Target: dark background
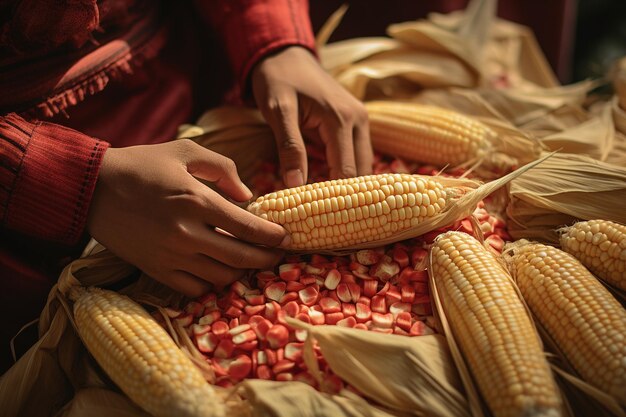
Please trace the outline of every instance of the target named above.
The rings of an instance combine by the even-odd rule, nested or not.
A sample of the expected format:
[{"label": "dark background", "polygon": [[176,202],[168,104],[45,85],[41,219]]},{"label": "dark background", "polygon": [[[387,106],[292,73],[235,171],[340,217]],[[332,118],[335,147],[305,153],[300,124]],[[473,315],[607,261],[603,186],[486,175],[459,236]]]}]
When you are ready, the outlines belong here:
[{"label": "dark background", "polygon": [[[613,61],[618,57],[626,55],[626,0],[500,0],[498,6],[498,15],[502,17],[531,27],[549,61],[562,83],[567,83],[591,77],[598,77],[605,74]],[[315,32],[319,29],[328,16],[342,4],[347,3],[350,7],[341,24],[329,41],[333,41],[360,36],[380,36],[385,34],[385,29],[389,24],[421,18],[426,16],[428,12],[447,12],[466,7],[468,0],[310,0],[311,16]]]}]

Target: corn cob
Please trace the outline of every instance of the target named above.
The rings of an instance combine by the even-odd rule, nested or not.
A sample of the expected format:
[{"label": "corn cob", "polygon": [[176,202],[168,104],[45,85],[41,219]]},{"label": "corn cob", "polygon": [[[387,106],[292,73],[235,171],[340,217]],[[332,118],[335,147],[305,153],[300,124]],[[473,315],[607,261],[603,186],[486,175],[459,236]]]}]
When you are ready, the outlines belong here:
[{"label": "corn cob", "polygon": [[431,177],[402,174],[382,174],[321,182],[275,192],[260,197],[248,207],[249,211],[260,217],[282,225],[290,232],[292,240],[291,249],[326,249],[348,247],[356,244],[383,239],[414,226],[442,211],[445,207],[453,191],[443,186],[435,177]]},{"label": "corn cob", "polygon": [[369,117],[370,135],[374,149],[380,152],[419,162],[441,166],[450,165],[455,166],[476,160],[489,153],[496,135],[494,131],[482,123],[456,112],[441,108],[412,103],[388,102],[379,101],[366,103]]},{"label": "corn cob", "polygon": [[526,301],[534,314],[556,343],[572,366],[584,380],[615,397],[626,405],[626,311],[599,281],[577,260],[572,255],[547,245],[530,243],[513,246],[515,252],[507,257],[509,267]]},{"label": "corn cob", "polygon": [[602,279],[620,289],[626,290],[626,226],[605,220],[591,220],[578,223],[570,227],[561,229],[562,234],[560,240],[561,248],[576,257],[592,272]]},{"label": "corn cob", "polygon": [[436,239],[431,250],[431,274],[453,333],[484,397],[495,417],[540,416],[561,416],[560,396],[543,352],[539,337],[507,271],[490,252],[471,236],[460,232],[447,232]]},{"label": "corn cob", "polygon": [[125,296],[109,291],[96,288],[78,288],[73,291],[75,321],[79,334],[91,354],[110,377],[130,398],[145,410],[156,416],[224,416],[222,407],[216,399],[213,389],[204,379],[198,370],[176,345],[170,337],[142,307]]}]

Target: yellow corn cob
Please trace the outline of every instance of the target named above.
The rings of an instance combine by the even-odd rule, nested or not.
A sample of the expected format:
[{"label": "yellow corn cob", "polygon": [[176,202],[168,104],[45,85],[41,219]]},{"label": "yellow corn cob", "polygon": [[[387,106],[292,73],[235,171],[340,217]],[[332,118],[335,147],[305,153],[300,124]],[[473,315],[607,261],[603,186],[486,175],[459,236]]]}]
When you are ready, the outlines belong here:
[{"label": "yellow corn cob", "polygon": [[557,387],[542,349],[539,337],[507,271],[490,252],[471,236],[458,232],[447,232],[436,239],[431,250],[432,269],[431,273],[453,333],[485,400],[495,417],[552,416],[561,416],[561,402]]},{"label": "yellow corn cob", "polygon": [[620,289],[626,290],[626,226],[606,220],[591,220],[577,223],[571,227],[561,229],[562,233],[560,240],[561,247],[581,261],[586,267],[600,278]]},{"label": "yellow corn cob", "polygon": [[525,299],[533,313],[558,345],[570,363],[583,379],[626,404],[626,311],[599,281],[577,260],[571,255],[558,249],[541,244],[529,244],[514,246],[514,255],[508,255],[509,267]]},{"label": "yellow corn cob", "polygon": [[456,112],[441,108],[413,103],[390,102],[378,101],[366,103],[368,112],[371,138],[374,149],[383,153],[415,161],[439,166],[450,165],[455,166],[474,161],[490,152],[492,141],[496,135],[494,131],[482,123]]},{"label": "yellow corn cob", "polygon": [[75,300],[74,311],[76,325],[81,338],[91,354],[110,377],[131,399],[145,410],[156,416],[182,416],[195,417],[224,415],[222,405],[217,401],[213,388],[206,382],[199,371],[177,346],[170,337],[142,307],[127,297],[111,291],[94,288],[77,288],[72,295]]},{"label": "yellow corn cob", "polygon": [[290,232],[292,240],[291,249],[329,249],[346,247],[357,244],[386,238],[397,232],[405,230],[442,211],[446,205],[451,192],[438,182],[436,177],[431,177],[403,174],[382,174],[321,182],[275,192],[260,197],[248,207],[249,211],[260,217],[282,225]]}]

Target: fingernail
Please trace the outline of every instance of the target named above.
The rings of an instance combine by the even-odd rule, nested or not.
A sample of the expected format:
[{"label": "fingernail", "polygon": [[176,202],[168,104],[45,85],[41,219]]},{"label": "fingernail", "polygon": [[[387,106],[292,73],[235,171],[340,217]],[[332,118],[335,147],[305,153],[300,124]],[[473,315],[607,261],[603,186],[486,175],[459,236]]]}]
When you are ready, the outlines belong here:
[{"label": "fingernail", "polygon": [[283,239],[278,247],[285,248],[289,246],[291,242],[291,238],[289,234],[287,234]]},{"label": "fingernail", "polygon": [[294,169],[286,172],[283,179],[285,184],[288,188],[296,187],[300,186],[304,184],[303,172],[299,169]]},{"label": "fingernail", "polygon": [[242,187],[246,193],[247,195],[247,199],[251,199],[253,196],[253,194],[251,190],[242,182],[241,183]]}]

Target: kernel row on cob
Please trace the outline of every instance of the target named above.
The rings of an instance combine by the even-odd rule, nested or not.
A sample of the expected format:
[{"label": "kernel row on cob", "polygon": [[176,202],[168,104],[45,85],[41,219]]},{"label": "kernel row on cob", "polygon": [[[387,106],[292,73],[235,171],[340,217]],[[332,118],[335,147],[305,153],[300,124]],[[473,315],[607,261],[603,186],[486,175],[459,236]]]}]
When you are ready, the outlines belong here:
[{"label": "kernel row on cob", "polygon": [[559,391],[544,354],[539,336],[507,270],[492,253],[473,237],[464,233],[452,231],[436,237],[430,252],[430,276],[439,300],[440,315],[449,323],[452,335],[446,335],[454,338],[467,364],[486,403],[495,417],[556,416],[563,415]]},{"label": "kernel row on cob", "polygon": [[[626,310],[600,282],[572,255],[556,248],[542,244],[519,241],[506,247],[505,258],[523,296],[534,315],[556,344],[567,360],[582,379],[618,400],[622,405],[626,405]],[[573,232],[573,237],[577,236],[577,232]]]}]

